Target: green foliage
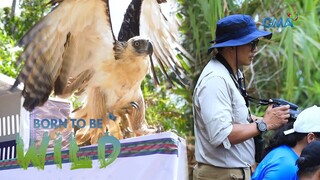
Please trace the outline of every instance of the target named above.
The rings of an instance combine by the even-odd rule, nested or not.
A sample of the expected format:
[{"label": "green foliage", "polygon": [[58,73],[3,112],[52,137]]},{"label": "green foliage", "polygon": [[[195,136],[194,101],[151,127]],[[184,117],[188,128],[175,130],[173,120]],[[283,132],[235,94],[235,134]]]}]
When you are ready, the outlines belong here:
[{"label": "green foliage", "polygon": [[25,33],[37,22],[42,18],[45,13],[49,12],[50,8],[51,7],[47,6],[47,2],[42,0],[23,0],[20,6],[21,12],[20,14],[13,17],[6,15],[5,20],[7,21],[1,21],[4,25],[6,31],[10,36],[16,38],[14,39],[20,40]]},{"label": "green foliage", "polygon": [[155,87],[153,82],[149,76],[147,76],[142,85],[142,90],[144,95],[146,106],[146,118],[149,124],[153,126],[158,126],[162,127],[166,131],[172,131],[183,137],[191,135],[193,131],[192,111],[191,104],[187,101],[185,96],[188,95],[188,91],[184,92],[183,90],[178,88],[172,89],[167,89],[166,85],[162,85]]},{"label": "green foliage", "polygon": [[11,77],[17,77],[19,69],[16,65],[16,61],[21,51],[18,47],[15,47],[17,43],[22,37],[31,27],[33,25],[40,20],[40,19],[49,9],[45,2],[41,0],[23,0],[20,6],[21,10],[20,15],[11,16],[11,9],[6,7],[7,8],[0,9],[0,14],[1,18],[0,25],[0,73],[4,74]]},{"label": "green foliage", "polygon": [[0,28],[0,73],[5,74],[12,77],[16,77],[17,73],[17,71],[15,68],[15,61],[16,57],[15,52],[12,51],[15,43],[15,40],[13,39],[9,36],[7,34],[4,30]]},{"label": "green foliage", "polygon": [[[180,30],[187,37],[184,42],[184,46],[188,49],[192,56],[195,57],[196,61],[194,64],[191,64],[191,69],[193,73],[193,77],[196,79],[199,74],[201,70],[208,61],[209,57],[206,52],[210,44],[210,40],[214,38],[215,23],[219,18],[223,17],[222,1],[202,0],[201,1],[195,0],[187,0],[189,1],[180,0],[179,2],[181,5],[180,13],[185,17],[183,24]],[[221,5],[218,4],[221,3]]]},{"label": "green foliage", "polygon": [[[277,2],[267,1],[260,2],[254,1],[251,3],[258,3],[254,14],[259,15],[259,21],[266,17],[273,17],[287,19],[287,13],[290,12],[294,17],[298,15],[298,19],[293,22],[294,27],[275,28],[265,29],[274,33],[271,41],[264,41],[264,45],[260,46],[261,51],[252,66],[246,71],[249,76],[251,75],[251,80],[255,79],[249,87],[254,95],[265,98],[280,97],[295,103],[302,109],[315,104],[319,105],[320,101],[318,98],[314,99],[320,91],[317,91],[316,84],[320,79],[319,72],[320,58],[320,30],[318,13],[320,10],[319,1],[299,1],[299,2],[287,0]],[[267,43],[267,47],[263,47]]]}]

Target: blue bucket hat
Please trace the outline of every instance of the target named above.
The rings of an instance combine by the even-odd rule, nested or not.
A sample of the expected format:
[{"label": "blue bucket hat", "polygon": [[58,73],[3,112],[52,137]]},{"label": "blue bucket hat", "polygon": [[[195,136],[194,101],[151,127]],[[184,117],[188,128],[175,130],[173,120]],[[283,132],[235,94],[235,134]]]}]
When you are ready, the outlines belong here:
[{"label": "blue bucket hat", "polygon": [[263,37],[271,40],[272,34],[271,32],[258,30],[254,21],[251,16],[247,15],[239,14],[234,14],[236,15],[231,15],[223,18],[218,21],[216,27],[216,38],[213,42],[212,40],[211,43],[216,43],[208,49],[208,53],[210,53],[214,48],[234,46],[240,46],[248,43],[258,38]]}]

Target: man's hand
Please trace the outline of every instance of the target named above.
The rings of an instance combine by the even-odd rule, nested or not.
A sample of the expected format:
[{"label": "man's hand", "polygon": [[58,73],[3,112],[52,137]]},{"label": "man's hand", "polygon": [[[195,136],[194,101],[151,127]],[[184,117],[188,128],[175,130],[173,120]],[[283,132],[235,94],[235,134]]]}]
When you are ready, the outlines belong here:
[{"label": "man's hand", "polygon": [[290,116],[289,110],[290,106],[288,105],[283,106],[275,107],[274,108],[272,104],[270,104],[267,109],[263,118],[265,123],[267,124],[268,130],[273,130],[278,128],[287,123]]}]

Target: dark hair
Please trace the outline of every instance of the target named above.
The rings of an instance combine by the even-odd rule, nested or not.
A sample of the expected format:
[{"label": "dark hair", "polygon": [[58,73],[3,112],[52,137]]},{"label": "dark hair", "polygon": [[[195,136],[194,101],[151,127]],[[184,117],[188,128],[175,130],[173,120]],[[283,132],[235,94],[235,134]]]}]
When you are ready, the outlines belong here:
[{"label": "dark hair", "polygon": [[217,52],[221,52],[224,47],[215,48],[217,49]]},{"label": "dark hair", "polygon": [[[320,169],[320,165],[316,166],[308,167],[301,169],[300,167],[299,170],[297,172],[298,177],[307,176],[311,176],[317,171]],[[297,162],[297,164],[300,163],[302,162]],[[297,160],[300,161],[300,158]]]},{"label": "dark hair", "polygon": [[320,132],[313,132],[314,136],[315,135],[317,140],[320,140]]},{"label": "dark hair", "polygon": [[297,174],[299,177],[304,176],[311,176],[317,171],[320,169],[320,158],[319,154],[320,148],[320,141],[314,141],[305,146],[304,149],[303,149],[299,158],[296,162],[297,165],[299,169],[297,173]]},{"label": "dark hair", "polygon": [[269,146],[265,148],[264,156],[269,153],[273,149],[282,145],[288,145],[286,146],[292,147],[296,146],[297,142],[298,142],[308,135],[308,133],[299,133],[295,132],[291,134],[285,135],[284,132],[285,131],[293,128],[293,122],[288,122],[288,123],[276,130],[269,143]]}]

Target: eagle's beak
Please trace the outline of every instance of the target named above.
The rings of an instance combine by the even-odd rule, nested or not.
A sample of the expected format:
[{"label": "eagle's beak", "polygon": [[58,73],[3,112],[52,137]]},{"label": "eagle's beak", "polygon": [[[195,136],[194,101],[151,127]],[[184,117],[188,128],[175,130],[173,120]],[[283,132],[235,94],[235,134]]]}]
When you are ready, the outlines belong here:
[{"label": "eagle's beak", "polygon": [[151,55],[152,55],[153,51],[153,47],[151,42],[148,42],[148,48],[147,46],[148,50],[148,54]]}]

